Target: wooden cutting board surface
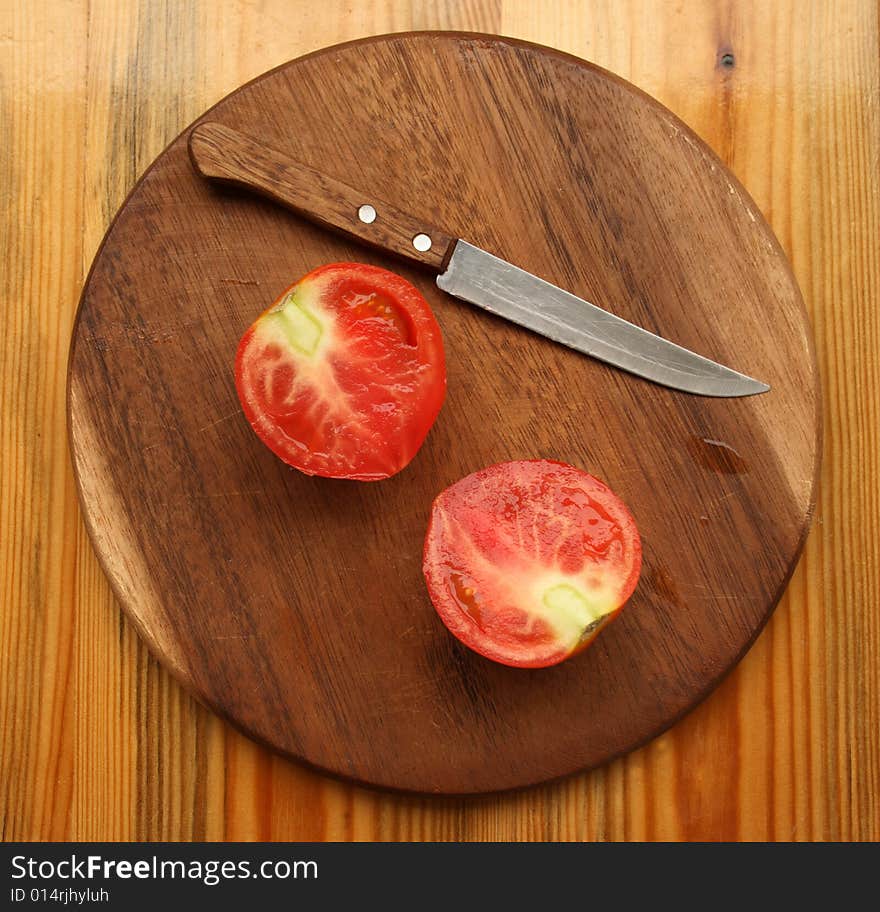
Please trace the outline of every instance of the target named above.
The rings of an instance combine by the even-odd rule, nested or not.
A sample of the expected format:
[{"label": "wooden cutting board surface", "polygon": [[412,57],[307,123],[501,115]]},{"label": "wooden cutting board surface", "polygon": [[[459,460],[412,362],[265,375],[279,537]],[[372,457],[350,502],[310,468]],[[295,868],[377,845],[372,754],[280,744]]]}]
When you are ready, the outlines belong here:
[{"label": "wooden cutting board surface", "polygon": [[[158,657],[198,696],[253,737],[324,770],[380,786],[437,793],[480,792],[526,785],[603,763],[657,735],[706,696],[751,644],[781,595],[801,549],[813,508],[820,439],[818,381],[809,328],[798,289],[779,245],[749,196],[709,149],[671,113],[617,77],[558,52],[493,36],[415,33],[353,42],[301,58],[252,82],[220,102],[208,115],[471,241],[640,325],[773,385],[768,395],[736,400],[707,399],[667,390],[595,362],[443,295],[428,272],[334,236],[261,199],[210,187],[191,170],[184,134],[159,157],[126,201],[106,237],[84,289],[72,343],[68,400],[72,457],[89,532],[119,600]],[[239,409],[231,366],[240,334],[284,288],[317,265],[345,260],[374,263],[406,275],[432,303],[445,335],[449,385],[446,404],[417,459],[393,480],[370,484],[310,478],[284,466],[257,440]],[[587,652],[555,668],[529,671],[498,666],[469,651],[447,633],[430,604],[421,573],[421,547],[432,498],[447,485],[490,462],[537,457],[566,460],[604,479],[630,506],[642,533],[645,563],[639,587],[624,611]]]}]

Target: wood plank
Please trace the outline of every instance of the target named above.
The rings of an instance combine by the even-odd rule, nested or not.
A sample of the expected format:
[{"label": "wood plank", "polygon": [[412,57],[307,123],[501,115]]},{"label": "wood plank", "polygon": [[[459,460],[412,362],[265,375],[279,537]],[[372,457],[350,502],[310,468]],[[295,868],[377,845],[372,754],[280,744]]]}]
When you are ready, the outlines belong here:
[{"label": "wood plank", "polygon": [[[278,838],[608,838],[880,839],[879,630],[873,611],[880,588],[878,476],[878,293],[876,165],[880,144],[876,98],[880,85],[876,5],[866,0],[835,3],[702,3],[554,4],[422,3],[303,4],[292,23],[288,3],[194,4],[186,23],[161,4],[33,4],[8,0],[2,7],[3,112],[11,142],[0,166],[15,203],[0,216],[6,332],[2,344],[0,575],[3,581],[0,643],[0,814],[2,838],[232,838],[249,833]],[[480,28],[547,43],[595,61],[644,87],[679,114],[725,158],[767,215],[792,261],[813,321],[824,385],[827,437],[821,499],[805,556],[768,628],[722,688],[664,738],[596,773],[518,795],[454,802],[402,798],[351,788],[272,757],[250,764],[257,749],[169,685],[161,699],[145,699],[146,682],[163,677],[114,605],[78,519],[64,442],[64,359],[77,293],[103,231],[139,172],[190,119],[243,81],[308,50],[367,34],[414,27]],[[206,771],[189,790],[165,768],[196,751]],[[733,783],[703,761],[714,750],[736,750],[740,767]],[[167,761],[149,766],[146,747],[162,731]],[[734,52],[734,72],[718,74],[720,49]],[[33,307],[42,315],[40,345],[31,336]],[[89,146],[58,143],[62,135],[89,135]],[[727,792],[737,795],[738,820],[727,812]]]},{"label": "wood plank", "polygon": [[0,353],[0,451],[3,460],[0,487],[0,603],[0,675],[3,696],[0,729],[0,830],[5,838],[48,838],[67,829],[74,786],[73,695],[75,548],[78,521],[65,441],[66,357],[73,304],[81,287],[79,226],[83,221],[82,198],[85,167],[82,142],[85,122],[85,21],[73,8],[58,32],[50,31],[53,14],[44,14],[41,29],[33,30],[26,3],[3,8],[0,49],[4,135],[11,140],[2,157],[4,205],[0,219],[4,324]]}]

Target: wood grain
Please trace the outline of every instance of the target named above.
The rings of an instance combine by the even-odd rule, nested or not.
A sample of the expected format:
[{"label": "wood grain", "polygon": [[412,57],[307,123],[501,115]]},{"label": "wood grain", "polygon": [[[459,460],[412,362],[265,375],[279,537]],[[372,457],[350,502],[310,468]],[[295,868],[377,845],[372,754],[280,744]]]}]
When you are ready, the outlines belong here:
[{"label": "wood grain", "polygon": [[[201,175],[218,183],[258,193],[325,227],[342,232],[347,236],[440,271],[449,255],[455,239],[428,223],[375,196],[374,191],[354,188],[334,177],[267,146],[262,140],[231,129],[224,124],[203,121],[190,132],[188,142],[190,158]],[[428,249],[420,252],[413,242],[418,235],[425,235],[430,241]],[[360,218],[360,208],[366,205],[372,206],[372,221],[367,222]]]},{"label": "wood grain", "polygon": [[[550,7],[521,3],[303,4],[292,16],[289,4],[188,4],[3,4],[1,117],[11,141],[2,159],[4,303],[0,568],[4,586],[0,634],[0,816],[3,838],[704,839],[880,839],[880,745],[878,587],[878,309],[876,160],[880,146],[877,12],[873,2],[817,3],[560,3]],[[200,708],[159,670],[114,604],[81,525],[64,445],[64,358],[78,292],[108,222],[143,169],[188,122],[237,85],[300,53],[360,35],[412,28],[474,28],[514,35],[569,50],[631,79],[678,113],[730,164],[772,224],[793,264],[814,325],[828,422],[823,477],[813,534],[781,606],[742,664],[702,706],[650,746],[593,773],[518,794],[467,800],[407,799],[347,786],[271,756]]]},{"label": "wood grain", "polygon": [[[423,32],[350,43],[293,61],[225,98],[156,160],[115,219],[88,278],[75,324],[70,361],[69,412],[72,457],[87,526],[116,593],[155,654],[208,705],[258,739],[294,758],[365,783],[428,793],[478,793],[533,784],[604,763],[653,737],[694,706],[742,655],[773,608],[794,567],[812,511],[818,460],[817,380],[803,304],[784,257],[757,209],[714,155],[670,113],[623,81],[574,58],[514,40],[445,32]],[[449,383],[445,406],[426,443],[405,472],[379,484],[334,483],[290,471],[258,441],[243,418],[230,371],[241,334],[295,278],[326,262],[366,261],[400,272],[426,295],[443,330]],[[540,456],[581,466],[605,480],[635,511],[643,544],[642,580],[623,615],[586,654],[553,669],[525,673],[488,662],[451,639],[431,607],[420,568],[430,504],[441,490],[488,464]],[[241,184],[255,180],[273,196],[350,232],[358,197],[344,186],[329,204],[315,188],[335,192],[327,172],[369,187],[397,213],[408,201],[490,250],[635,322],[770,383],[773,393],[733,401],[678,393],[614,369],[440,294],[430,273],[328,231],[250,193],[222,193],[192,167],[191,156],[209,172]],[[364,157],[379,130],[382,154]],[[405,253],[406,231],[389,245]],[[274,152],[288,144],[291,165]]]}]

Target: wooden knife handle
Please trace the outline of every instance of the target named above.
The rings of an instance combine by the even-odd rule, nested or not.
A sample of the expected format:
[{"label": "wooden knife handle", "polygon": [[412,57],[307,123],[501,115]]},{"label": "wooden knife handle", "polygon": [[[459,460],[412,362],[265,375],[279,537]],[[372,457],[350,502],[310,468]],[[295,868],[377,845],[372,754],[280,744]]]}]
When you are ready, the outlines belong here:
[{"label": "wooden knife handle", "polygon": [[429,224],[403,212],[388,204],[293,159],[234,129],[215,122],[205,122],[196,126],[189,135],[189,152],[196,170],[206,178],[222,181],[260,193],[313,221],[352,236],[368,244],[394,253],[439,271],[443,269],[455,239]]}]

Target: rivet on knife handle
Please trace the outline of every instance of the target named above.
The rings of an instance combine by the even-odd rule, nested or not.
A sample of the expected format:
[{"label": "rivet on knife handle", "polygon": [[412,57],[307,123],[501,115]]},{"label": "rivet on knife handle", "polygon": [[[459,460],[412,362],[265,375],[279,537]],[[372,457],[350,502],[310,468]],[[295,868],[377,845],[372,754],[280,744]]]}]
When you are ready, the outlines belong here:
[{"label": "rivet on knife handle", "polygon": [[203,176],[256,191],[318,223],[338,230],[373,246],[388,250],[438,271],[442,269],[455,239],[436,228],[402,212],[391,205],[373,198],[366,199],[362,192],[289,157],[228,126],[207,121],[196,126],[189,135],[189,152],[194,165]]}]

